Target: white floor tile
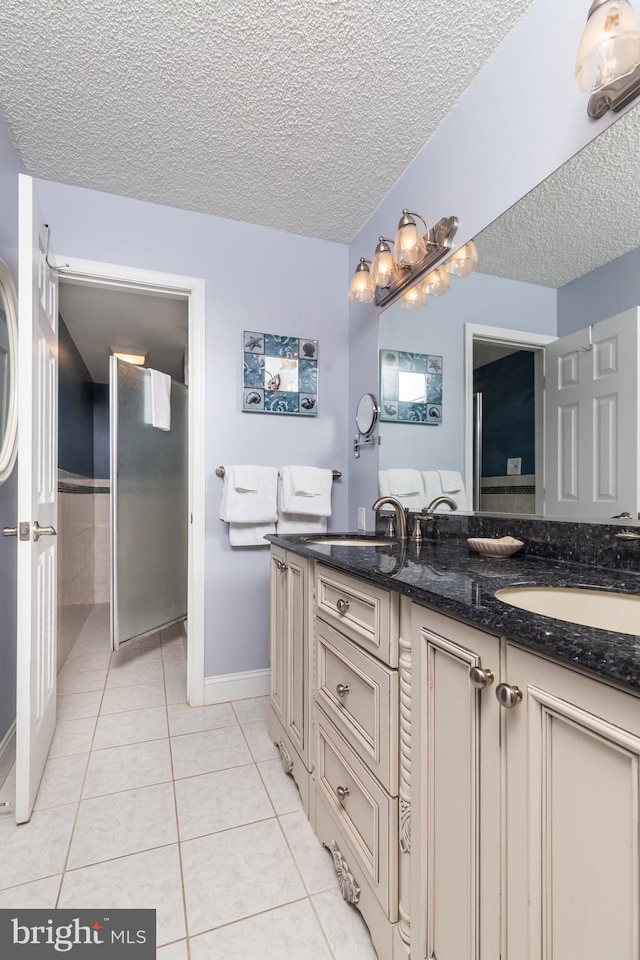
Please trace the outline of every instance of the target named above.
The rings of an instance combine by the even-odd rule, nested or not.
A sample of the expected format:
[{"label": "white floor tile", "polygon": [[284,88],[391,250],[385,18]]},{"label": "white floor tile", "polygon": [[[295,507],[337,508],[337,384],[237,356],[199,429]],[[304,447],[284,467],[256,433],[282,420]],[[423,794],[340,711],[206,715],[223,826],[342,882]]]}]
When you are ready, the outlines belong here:
[{"label": "white floor tile", "polygon": [[70,756],[76,754],[86,753],[90,750],[93,736],[96,725],[96,717],[72,720],[58,721],[49,754],[49,758]]},{"label": "white floor tile", "polygon": [[258,763],[257,765],[277,814],[282,815],[300,810],[302,806],[300,795],[296,784],[292,777],[284,773],[281,760],[279,758]]},{"label": "white floor tile", "polygon": [[170,678],[165,680],[166,696],[166,700],[167,704],[172,704],[177,703],[182,704],[186,704],[186,679],[172,679]]},{"label": "white floor tile", "polygon": [[265,721],[255,721],[243,725],[242,729],[255,762],[276,758],[280,755],[278,749],[272,741],[269,735]]},{"label": "white floor tile", "polygon": [[187,664],[185,659],[170,659],[163,662],[164,675],[165,679],[182,680],[186,683],[187,671]]},{"label": "white floor tile", "polygon": [[109,670],[107,681],[107,688],[129,686],[141,684],[158,683],[163,681],[163,668],[159,653],[157,658],[150,661],[143,657],[116,660],[115,655]]},{"label": "white floor tile", "polygon": [[67,658],[61,671],[59,676],[67,676],[75,672],[91,672],[97,670],[104,670],[108,669],[111,659],[111,655],[109,651],[97,652],[92,652],[88,650],[84,652],[76,646],[72,650]]},{"label": "white floor tile", "polygon": [[[232,924],[190,939],[191,960],[212,960],[217,957],[226,960],[331,960],[331,955],[317,919],[308,900],[303,900]],[[350,960],[360,960],[359,954],[352,954]]]},{"label": "white floor tile", "polygon": [[176,780],[218,770],[252,763],[252,758],[239,726],[234,726],[171,737],[174,776]]},{"label": "white floor tile", "polygon": [[93,749],[101,749],[133,743],[166,738],[168,734],[166,711],[165,705],[138,710],[133,710],[112,714],[101,714],[98,718],[94,740]]},{"label": "white floor tile", "polygon": [[102,690],[97,690],[74,694],[64,695],[59,695],[57,699],[57,720],[67,720],[91,717],[96,717],[99,711],[102,697]]},{"label": "white floor tile", "polygon": [[62,805],[70,802],[79,800],[89,755],[89,753],[81,754],[57,758],[51,758],[47,760],[34,805],[35,810]]},{"label": "white floor tile", "polygon": [[374,947],[367,927],[359,911],[345,901],[337,888],[312,897],[312,902],[336,960],[379,960]]},{"label": "white floor tile", "polygon": [[266,722],[268,716],[269,698],[265,696],[266,697],[250,698],[243,700],[233,701],[233,707],[240,724],[245,724],[260,721]]},{"label": "white floor tile", "polygon": [[321,845],[304,813],[300,812],[285,815],[280,818],[280,823],[309,895],[336,888],[336,876],[330,852]]},{"label": "white floor tile", "polygon": [[273,818],[273,809],[254,764],[177,781],[175,785],[180,833],[180,838],[184,840],[235,827],[255,821]]},{"label": "white floor tile", "polygon": [[40,908],[49,909],[55,908],[62,877],[62,873],[54,876],[13,887],[0,891],[0,909],[36,909]]},{"label": "white floor tile", "polygon": [[162,645],[162,659],[166,662],[172,660],[182,660],[186,661],[187,648],[186,641],[182,636],[165,641],[163,638]]},{"label": "white floor tile", "polygon": [[69,869],[87,865],[174,843],[178,840],[177,833],[173,784],[163,783],[137,789],[84,800],[80,804],[68,862]]},{"label": "white floor tile", "polygon": [[64,866],[75,815],[78,804],[73,803],[34,812],[29,823],[17,826],[13,816],[0,820],[0,846],[2,861],[0,872],[0,889],[59,874]]},{"label": "white floor tile", "polygon": [[157,740],[125,745],[91,752],[83,794],[84,798],[109,794],[172,780],[169,740]]},{"label": "white floor tile", "polygon": [[237,725],[237,720],[230,704],[226,703],[200,707],[192,707],[185,703],[169,704],[167,708],[170,735],[173,737],[184,734]]},{"label": "white floor tile", "polygon": [[181,940],[160,948],[156,952],[156,957],[160,960],[188,960],[187,945],[186,940]]},{"label": "white floor tile", "polygon": [[133,905],[141,909],[155,909],[157,913],[157,944],[160,945],[184,938],[185,932],[183,901],[180,879],[180,868],[177,845],[147,851],[67,872],[64,876],[58,907],[75,909],[92,908],[129,908]]},{"label": "white floor tile", "polygon": [[71,694],[89,691],[102,690],[105,685],[107,674],[107,668],[81,672],[73,670],[65,670],[58,676],[57,685],[58,694]]},{"label": "white floor tile", "polygon": [[268,820],[188,841],[182,844],[182,857],[188,921],[190,934],[195,934],[305,897],[305,891],[276,820]]},{"label": "white floor tile", "polygon": [[164,684],[160,682],[145,684],[138,684],[133,686],[115,687],[108,687],[105,691],[101,710],[101,714],[110,714],[156,706],[163,706],[165,702]]}]

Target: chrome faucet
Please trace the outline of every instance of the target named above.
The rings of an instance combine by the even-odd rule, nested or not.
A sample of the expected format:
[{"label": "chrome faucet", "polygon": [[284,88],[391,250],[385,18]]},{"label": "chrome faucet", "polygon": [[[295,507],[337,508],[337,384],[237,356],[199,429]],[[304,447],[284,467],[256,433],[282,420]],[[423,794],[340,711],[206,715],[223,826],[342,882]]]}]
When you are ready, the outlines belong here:
[{"label": "chrome faucet", "polygon": [[407,538],[407,521],[405,509],[398,499],[390,496],[384,496],[377,499],[372,506],[372,511],[377,512],[380,507],[386,504],[393,506],[396,512],[398,539],[405,541]]},{"label": "chrome faucet", "polygon": [[459,505],[450,497],[441,495],[434,498],[422,512],[423,517],[427,520],[434,520],[434,511],[439,505],[446,504],[450,506],[452,511],[457,510]]}]

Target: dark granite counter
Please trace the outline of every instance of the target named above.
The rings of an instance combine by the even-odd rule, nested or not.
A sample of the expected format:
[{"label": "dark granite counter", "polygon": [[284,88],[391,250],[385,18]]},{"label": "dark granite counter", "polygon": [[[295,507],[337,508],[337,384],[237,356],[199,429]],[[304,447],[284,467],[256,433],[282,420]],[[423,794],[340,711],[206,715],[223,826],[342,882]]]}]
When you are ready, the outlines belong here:
[{"label": "dark granite counter", "polygon": [[[632,625],[637,635],[629,635],[583,626],[528,612],[509,605],[494,596],[496,589],[515,585],[567,587],[589,587],[640,595],[640,574],[634,571],[606,568],[521,554],[503,559],[480,557],[461,539],[425,540],[418,546],[410,542],[403,548],[398,540],[370,547],[315,544],[306,535],[276,536],[267,537],[271,542],[337,569],[396,591],[435,610],[515,642],[533,651],[640,691],[640,621]],[[343,534],[350,539],[364,534]]]}]

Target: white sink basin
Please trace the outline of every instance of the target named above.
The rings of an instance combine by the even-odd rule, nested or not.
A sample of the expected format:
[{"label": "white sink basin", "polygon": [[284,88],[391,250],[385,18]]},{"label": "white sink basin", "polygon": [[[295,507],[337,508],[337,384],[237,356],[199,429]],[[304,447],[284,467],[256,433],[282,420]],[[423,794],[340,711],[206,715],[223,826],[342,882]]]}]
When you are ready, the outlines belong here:
[{"label": "white sink basin", "polygon": [[378,546],[391,544],[395,541],[389,539],[375,538],[345,538],[326,536],[315,537],[307,538],[306,543],[329,545],[352,546]]},{"label": "white sink basin", "polygon": [[494,594],[498,599],[513,606],[539,614],[568,622],[635,636],[640,634],[640,596],[586,588],[514,586],[500,589]]}]

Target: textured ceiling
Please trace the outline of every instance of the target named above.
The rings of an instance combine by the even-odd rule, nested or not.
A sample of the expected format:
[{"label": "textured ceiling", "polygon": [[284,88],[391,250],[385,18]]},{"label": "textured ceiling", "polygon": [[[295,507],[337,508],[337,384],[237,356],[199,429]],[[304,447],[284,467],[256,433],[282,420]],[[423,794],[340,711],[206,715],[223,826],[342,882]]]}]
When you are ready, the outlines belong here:
[{"label": "textured ceiling", "polygon": [[476,237],[481,272],[558,288],[640,245],[640,106],[636,106],[607,129],[575,156]]},{"label": "textured ceiling", "polygon": [[62,5],[45,0],[2,0],[0,7],[0,105],[27,171],[37,176],[338,241],[349,241],[358,231],[421,148],[534,0],[179,0],[76,0]]}]

